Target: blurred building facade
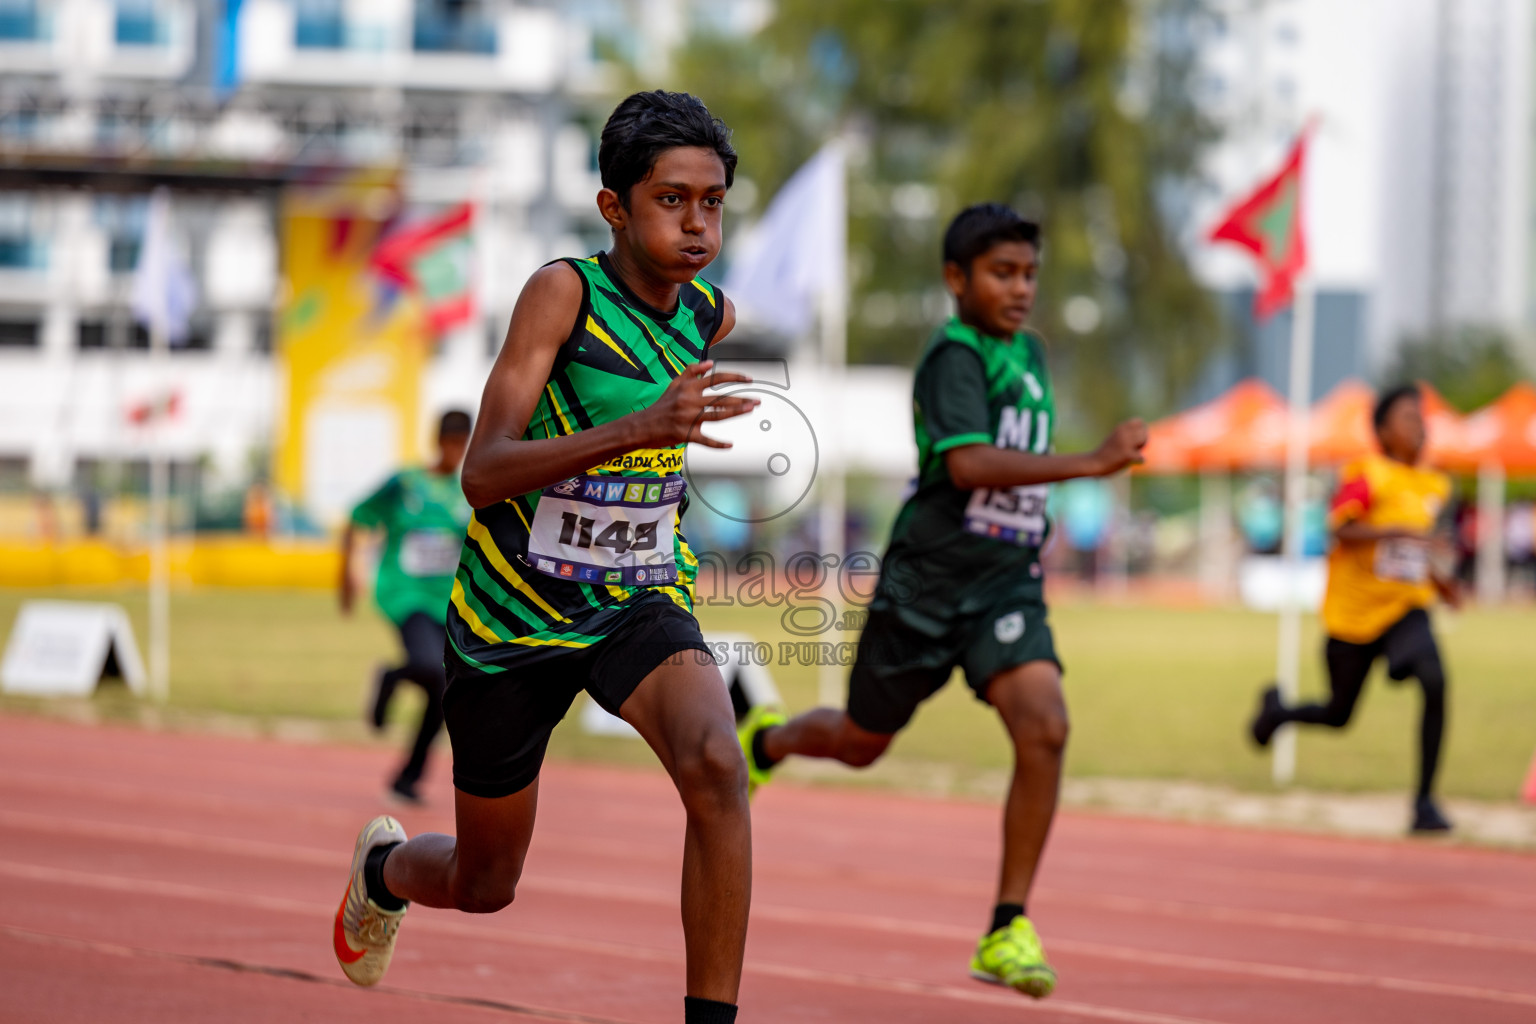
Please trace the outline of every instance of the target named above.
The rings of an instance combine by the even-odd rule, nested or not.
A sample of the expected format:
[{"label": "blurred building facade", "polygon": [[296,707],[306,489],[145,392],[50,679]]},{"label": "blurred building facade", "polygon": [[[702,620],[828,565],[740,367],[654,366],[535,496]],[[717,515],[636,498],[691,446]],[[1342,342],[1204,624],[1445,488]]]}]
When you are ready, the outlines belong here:
[{"label": "blurred building facade", "polygon": [[[424,383],[423,432],[436,410],[474,403],[521,283],[532,269],[556,255],[592,250],[604,237],[591,200],[598,188],[590,98],[604,91],[611,73],[595,55],[590,20],[561,4],[398,0],[0,0],[0,485],[95,491],[101,467],[111,466],[118,481],[143,476],[144,438],[134,410],[174,393],[178,404],[165,437],[180,481],[202,475],[204,486],[242,486],[269,446],[282,398],[273,370],[273,315],[284,299],[275,209],[282,186],[319,168],[398,166],[408,207],[425,212],[468,200],[476,203],[477,322],[442,339]],[[188,340],[158,369],[152,367],[145,332],[131,320],[128,299],[150,189],[158,184],[172,190],[174,230],[198,281],[199,301]]]},{"label": "blurred building facade", "polygon": [[1256,375],[1283,389],[1287,376],[1288,314],[1260,326],[1251,321],[1252,270],[1240,255],[1210,245],[1201,238],[1223,207],[1271,172],[1307,119],[1316,118],[1307,182],[1307,231],[1318,293],[1314,397],[1350,376],[1369,377],[1389,362],[1403,340],[1478,326],[1504,332],[1535,363],[1531,340],[1536,333],[1536,180],[1532,176],[1532,150],[1536,142],[1531,65],[1536,51],[1536,17],[1528,0],[1215,0],[1202,47],[1201,99],[1225,136],[1206,164],[1212,190],[1188,226],[1200,277],[1223,294],[1242,335],[1242,345],[1211,372],[1200,397],[1208,397],[1243,376]]}]

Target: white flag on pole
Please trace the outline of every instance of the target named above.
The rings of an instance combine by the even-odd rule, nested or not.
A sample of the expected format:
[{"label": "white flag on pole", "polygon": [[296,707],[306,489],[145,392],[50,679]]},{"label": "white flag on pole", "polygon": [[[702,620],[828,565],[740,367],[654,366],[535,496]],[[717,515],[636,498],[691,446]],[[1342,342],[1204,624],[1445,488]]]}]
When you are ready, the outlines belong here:
[{"label": "white flag on pole", "polygon": [[845,158],[842,146],[836,141],[827,144],[788,180],[765,210],[764,216],[739,239],[722,287],[746,320],[759,322],[798,337],[810,331],[821,299],[830,292],[840,295],[845,286],[846,213]]},{"label": "white flag on pole", "polygon": [[155,190],[150,200],[146,224],[132,286],[131,305],[135,319],[152,332],[160,331],[168,344],[175,345],[187,339],[190,318],[197,299],[195,280],[180,252],[174,247],[170,232],[170,204],[168,191],[162,186]]}]

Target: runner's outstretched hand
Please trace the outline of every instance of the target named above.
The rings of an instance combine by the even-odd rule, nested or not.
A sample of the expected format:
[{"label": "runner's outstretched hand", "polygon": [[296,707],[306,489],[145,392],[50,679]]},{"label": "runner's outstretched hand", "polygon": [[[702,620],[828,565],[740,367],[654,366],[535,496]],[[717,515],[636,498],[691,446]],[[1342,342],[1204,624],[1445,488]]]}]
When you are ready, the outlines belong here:
[{"label": "runner's outstretched hand", "polygon": [[702,434],[703,422],[729,419],[749,413],[760,405],[759,399],[737,396],[710,396],[705,394],[706,389],[729,383],[751,383],[752,378],[733,372],[713,372],[714,361],[704,361],[687,367],[675,378],[656,402],[640,414],[646,421],[646,434],[651,445],[661,447],[694,442],[717,448],[731,448],[731,443],[711,438]]},{"label": "runner's outstretched hand", "polygon": [[1143,420],[1136,418],[1119,423],[1094,453],[1101,466],[1100,475],[1110,475],[1132,465],[1138,465],[1144,461],[1141,453],[1148,440],[1148,430]]}]

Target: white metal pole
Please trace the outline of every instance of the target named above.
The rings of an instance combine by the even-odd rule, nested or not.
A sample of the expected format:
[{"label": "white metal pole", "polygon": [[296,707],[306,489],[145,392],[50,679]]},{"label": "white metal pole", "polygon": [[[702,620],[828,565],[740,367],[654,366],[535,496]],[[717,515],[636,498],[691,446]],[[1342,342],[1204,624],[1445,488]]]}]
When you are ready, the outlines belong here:
[{"label": "white metal pole", "polygon": [[[819,539],[822,556],[830,562],[825,590],[826,597],[833,602],[834,615],[841,616],[841,597],[838,585],[839,573],[837,568],[846,554],[846,489],[843,438],[839,435],[823,445],[820,476]],[[822,378],[817,384],[823,399],[822,408],[829,413],[842,414],[836,397],[842,393],[846,348],[846,322],[845,299],[839,289],[829,288],[823,300],[821,323]],[[821,664],[818,673],[818,705],[833,706],[839,704],[843,689],[845,667],[835,664]],[[834,626],[826,638],[835,643],[845,639]]]},{"label": "white metal pole", "polygon": [[[1307,471],[1308,425],[1312,371],[1314,291],[1311,280],[1305,274],[1296,281],[1292,310],[1292,332],[1290,358],[1289,409],[1284,486],[1285,510],[1283,545],[1283,589],[1278,631],[1277,684],[1287,705],[1295,702],[1299,696],[1302,534]],[[1290,784],[1296,775],[1296,739],[1293,727],[1284,725],[1274,737],[1272,776],[1276,784]]]},{"label": "white metal pole", "polygon": [[1476,564],[1476,594],[1480,604],[1495,604],[1503,598],[1505,587],[1504,497],[1505,491],[1505,476],[1502,465],[1489,460],[1481,465],[1478,472],[1478,499]]},{"label": "white metal pole", "polygon": [[[822,381],[817,382],[822,399],[821,406],[826,416],[841,416],[847,341],[847,237],[846,164],[840,162],[841,176],[830,243],[836,253],[835,271],[827,274],[820,292],[820,344]],[[838,567],[846,555],[846,452],[840,423],[837,436],[825,439],[820,481],[821,497],[818,533],[823,555],[835,558]],[[818,667],[818,705],[837,706],[844,691],[845,667],[829,663]],[[833,604],[834,614],[841,616],[842,606],[838,583],[841,573],[830,567],[825,592]],[[826,638],[835,642],[848,639],[834,628]]]},{"label": "white metal pole", "polygon": [[[165,420],[169,415],[169,409],[160,410],[151,407],[149,422],[149,669],[150,692],[155,701],[166,702],[169,694],[169,636],[170,624],[169,601],[168,507],[169,471],[165,446]],[[156,393],[168,393],[167,362],[168,346],[164,324],[154,321],[150,328],[151,362]]]},{"label": "white metal pole", "polygon": [[1231,553],[1232,481],[1231,474],[1225,470],[1207,469],[1200,472],[1199,507],[1199,534],[1198,571],[1201,594],[1205,600],[1213,602],[1225,600],[1229,596],[1231,576]]}]

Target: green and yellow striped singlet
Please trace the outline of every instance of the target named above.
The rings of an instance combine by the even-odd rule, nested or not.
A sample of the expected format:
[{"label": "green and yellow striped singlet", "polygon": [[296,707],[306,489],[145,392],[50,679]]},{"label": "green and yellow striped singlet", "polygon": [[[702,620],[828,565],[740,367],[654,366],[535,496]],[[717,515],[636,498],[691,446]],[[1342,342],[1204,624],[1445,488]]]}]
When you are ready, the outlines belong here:
[{"label": "green and yellow striped singlet", "polygon": [[[449,639],[457,655],[472,667],[491,673],[597,643],[627,612],[626,604],[645,592],[661,593],[691,613],[697,562],[677,525],[674,531],[675,569],[662,584],[613,583],[614,573],[590,582],[546,574],[530,559],[529,543],[543,491],[535,491],[474,511],[462,551],[447,616]],[[704,358],[723,320],[724,298],[716,289],[700,279],[682,287],[677,308],[669,314],[647,305],[624,284],[605,254],[585,259],[564,259],[582,279],[585,294],[572,331],[560,350],[523,438],[536,440],[570,435],[653,405],[683,368]],[[587,471],[608,481],[680,478],[684,446],[631,452]],[[649,484],[638,490],[659,493],[661,488]]]}]

